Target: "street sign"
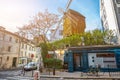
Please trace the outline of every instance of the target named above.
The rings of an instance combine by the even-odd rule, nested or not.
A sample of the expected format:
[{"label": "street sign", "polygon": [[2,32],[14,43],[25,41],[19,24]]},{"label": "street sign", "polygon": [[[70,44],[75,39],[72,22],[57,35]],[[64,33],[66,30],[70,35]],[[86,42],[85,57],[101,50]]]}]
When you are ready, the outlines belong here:
[{"label": "street sign", "polygon": [[31,54],[31,58],[35,57],[34,56],[34,54]]},{"label": "street sign", "polygon": [[54,51],[48,51],[48,54],[54,54]]}]

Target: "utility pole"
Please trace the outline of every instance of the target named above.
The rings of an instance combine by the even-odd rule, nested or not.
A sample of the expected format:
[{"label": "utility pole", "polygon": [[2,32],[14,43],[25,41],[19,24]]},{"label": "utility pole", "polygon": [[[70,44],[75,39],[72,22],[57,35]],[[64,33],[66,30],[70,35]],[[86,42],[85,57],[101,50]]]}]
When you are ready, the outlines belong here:
[{"label": "utility pole", "polygon": [[40,57],[41,53],[41,48],[39,47],[37,47],[38,60],[37,70],[38,78],[39,80],[40,78],[40,74],[41,62],[41,55]]}]

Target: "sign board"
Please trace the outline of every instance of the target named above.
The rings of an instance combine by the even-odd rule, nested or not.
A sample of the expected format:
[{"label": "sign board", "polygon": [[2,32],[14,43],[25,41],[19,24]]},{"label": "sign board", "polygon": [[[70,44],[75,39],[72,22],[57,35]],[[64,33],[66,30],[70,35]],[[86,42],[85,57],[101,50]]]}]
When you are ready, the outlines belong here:
[{"label": "sign board", "polygon": [[54,54],[54,51],[48,51],[48,54]]},{"label": "sign board", "polygon": [[34,56],[34,54],[31,54],[31,58],[35,57]]}]

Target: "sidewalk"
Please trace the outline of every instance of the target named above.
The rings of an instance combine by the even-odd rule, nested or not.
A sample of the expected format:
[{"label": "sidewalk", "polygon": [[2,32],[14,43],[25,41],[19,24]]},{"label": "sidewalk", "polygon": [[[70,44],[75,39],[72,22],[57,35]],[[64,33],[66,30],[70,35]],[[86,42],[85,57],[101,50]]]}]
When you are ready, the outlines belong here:
[{"label": "sidewalk", "polygon": [[[106,80],[118,79],[116,80],[120,79],[120,75],[119,77],[120,74],[116,75],[109,75],[109,73],[107,72],[103,73],[105,72],[100,72],[99,71],[98,76],[94,74],[79,72],[75,72],[69,73],[71,72],[66,72],[56,71],[54,76],[52,71],[50,72],[46,71],[48,72],[45,71],[41,73],[40,73],[39,77],[40,75],[40,80],[80,80],[80,79],[84,80],[89,79],[89,80],[93,79],[91,80],[96,79],[96,80],[101,79],[101,80],[108,79]],[[33,79],[32,75],[32,71],[30,72],[26,72],[25,76],[22,77],[29,77],[30,80],[30,78]]]}]

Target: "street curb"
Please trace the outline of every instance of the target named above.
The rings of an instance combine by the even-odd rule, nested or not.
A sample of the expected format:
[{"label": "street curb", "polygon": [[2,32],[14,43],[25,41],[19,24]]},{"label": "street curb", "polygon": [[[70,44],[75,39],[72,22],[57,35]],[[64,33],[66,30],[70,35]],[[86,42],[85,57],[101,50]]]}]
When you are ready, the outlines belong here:
[{"label": "street curb", "polygon": [[9,71],[16,70],[20,70],[22,68],[12,68],[10,69],[0,69],[0,71]]}]

